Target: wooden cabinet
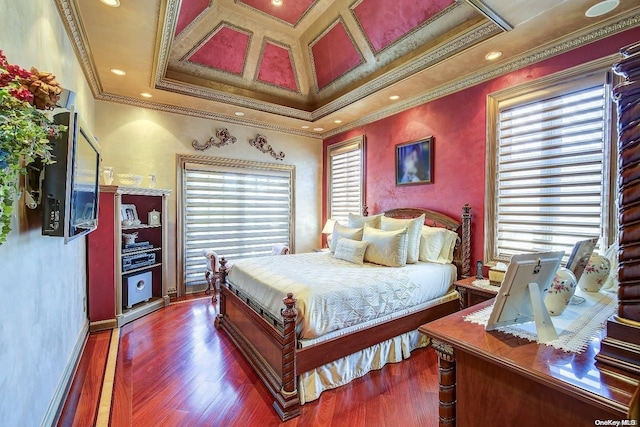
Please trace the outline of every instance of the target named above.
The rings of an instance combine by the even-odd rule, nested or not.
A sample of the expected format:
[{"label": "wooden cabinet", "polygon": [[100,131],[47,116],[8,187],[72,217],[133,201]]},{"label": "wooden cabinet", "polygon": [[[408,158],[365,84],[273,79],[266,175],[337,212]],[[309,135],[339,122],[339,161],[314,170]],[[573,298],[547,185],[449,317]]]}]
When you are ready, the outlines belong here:
[{"label": "wooden cabinet", "polygon": [[496,296],[500,286],[489,288],[474,286],[473,282],[479,279],[472,277],[468,277],[454,282],[454,286],[459,293],[460,303],[460,309],[462,310],[466,308],[483,302]]},{"label": "wooden cabinet", "polygon": [[[96,330],[119,327],[142,316],[167,305],[169,301],[168,293],[167,262],[168,252],[166,219],[168,190],[117,186],[100,186],[98,229],[88,235],[87,243],[89,312],[90,328]],[[150,293],[139,301],[134,298],[126,298],[132,281],[150,288]],[[133,209],[129,204],[135,208],[140,224],[123,224],[123,215],[133,215]],[[131,245],[126,248],[124,234],[136,234],[136,243],[146,243],[139,246]],[[149,212],[160,218],[159,223],[149,224]]]},{"label": "wooden cabinet", "polygon": [[[581,426],[605,424],[607,420],[626,421],[640,377],[615,368],[596,363],[594,356],[599,350],[599,339],[591,339],[581,353],[571,353],[498,331],[485,331],[483,326],[464,321],[464,316],[491,305],[490,300],[473,307],[420,326],[418,330],[431,338],[431,344],[439,358],[439,410],[440,426],[535,426],[548,425]],[[626,425],[636,425],[638,422],[628,421]]]}]

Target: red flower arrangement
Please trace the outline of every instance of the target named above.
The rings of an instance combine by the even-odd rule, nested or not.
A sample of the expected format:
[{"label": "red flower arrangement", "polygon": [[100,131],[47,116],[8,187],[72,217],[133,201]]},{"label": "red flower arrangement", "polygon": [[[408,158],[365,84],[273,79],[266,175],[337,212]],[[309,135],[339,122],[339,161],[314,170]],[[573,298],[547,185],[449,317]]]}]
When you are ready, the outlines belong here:
[{"label": "red flower arrangement", "polygon": [[44,111],[55,107],[62,89],[51,73],[41,72],[34,68],[28,71],[17,65],[9,64],[4,53],[0,49],[0,245],[4,242],[10,229],[15,199],[19,193],[18,178],[26,173],[28,165],[36,159],[41,159],[43,164],[52,163],[48,138],[58,136],[59,132],[66,130],[65,127],[53,124],[50,116]]},{"label": "red flower arrangement", "polygon": [[0,87],[10,87],[9,94],[21,101],[32,103],[34,98],[33,94],[29,90],[27,86],[22,83],[23,82],[28,81],[32,74],[28,71],[22,68],[17,65],[9,64],[6,57],[0,49],[0,69],[5,69],[4,73],[0,74]]}]

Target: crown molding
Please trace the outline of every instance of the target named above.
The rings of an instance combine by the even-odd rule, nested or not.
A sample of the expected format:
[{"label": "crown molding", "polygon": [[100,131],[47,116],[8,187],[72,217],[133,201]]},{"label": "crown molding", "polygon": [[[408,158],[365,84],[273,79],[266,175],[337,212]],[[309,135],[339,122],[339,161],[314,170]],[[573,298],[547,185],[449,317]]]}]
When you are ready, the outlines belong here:
[{"label": "crown molding", "polygon": [[302,129],[299,130],[263,122],[245,119],[229,115],[196,109],[152,102],[142,100],[109,93],[103,93],[96,96],[97,100],[105,101],[125,105],[165,112],[195,117],[254,128],[261,129],[316,139],[322,139],[321,133],[306,131]]},{"label": "crown molding", "polygon": [[590,43],[640,25],[640,15],[636,12],[607,21],[596,27],[591,27],[582,31],[539,47],[539,48],[518,56],[503,64],[497,64],[437,88],[429,92],[394,105],[322,134],[322,139],[330,137],[390,116],[481,83],[564,53]]},{"label": "crown molding", "polygon": [[[151,102],[104,92],[98,79],[88,42],[85,38],[73,0],[54,0],[93,96],[97,99],[132,106],[185,115],[316,139],[324,139],[390,116],[547,59],[640,25],[640,15],[637,10],[611,19],[540,47],[500,64],[485,68],[477,72],[439,87],[429,92],[360,118],[345,125],[324,133],[311,132],[262,122],[244,119],[224,114]],[[168,34],[175,30],[177,11],[181,0],[164,0],[165,12],[163,30],[160,34],[151,84],[156,88],[297,119],[313,122],[371,94],[391,84],[427,68],[434,63],[467,47],[469,43],[482,41],[504,31],[493,22],[485,22],[455,39],[396,70],[392,71],[353,91],[311,112],[190,86],[163,79],[167,64],[171,38]]]}]

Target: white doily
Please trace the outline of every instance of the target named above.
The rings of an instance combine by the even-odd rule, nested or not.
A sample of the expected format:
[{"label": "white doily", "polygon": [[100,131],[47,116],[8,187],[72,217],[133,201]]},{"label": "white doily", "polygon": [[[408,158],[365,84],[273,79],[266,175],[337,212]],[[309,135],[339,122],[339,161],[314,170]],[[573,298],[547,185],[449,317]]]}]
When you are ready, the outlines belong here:
[{"label": "white doily", "polygon": [[472,285],[479,288],[490,290],[496,292],[499,290],[500,286],[492,285],[490,281],[487,279],[477,279],[472,282]]},{"label": "white doily", "polygon": [[[574,299],[575,303],[571,303],[560,316],[552,316],[551,320],[559,336],[557,340],[550,341],[544,344],[566,351],[578,353],[584,350],[590,339],[596,336],[604,328],[606,320],[615,312],[618,300],[607,293],[594,293],[582,292],[579,288]],[[535,323],[532,321],[524,323],[497,328],[496,330],[535,342],[537,338]],[[464,321],[486,326],[493,307],[492,305],[464,316]]]}]

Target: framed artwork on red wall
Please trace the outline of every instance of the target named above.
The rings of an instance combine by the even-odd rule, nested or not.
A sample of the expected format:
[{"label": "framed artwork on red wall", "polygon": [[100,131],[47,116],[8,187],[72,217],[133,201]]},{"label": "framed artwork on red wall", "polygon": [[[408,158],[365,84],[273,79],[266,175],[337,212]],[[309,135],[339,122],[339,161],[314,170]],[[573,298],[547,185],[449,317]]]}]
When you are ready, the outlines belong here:
[{"label": "framed artwork on red wall", "polygon": [[432,161],[433,135],[419,140],[396,145],[396,185],[406,185],[425,184],[432,183],[433,169]]}]

